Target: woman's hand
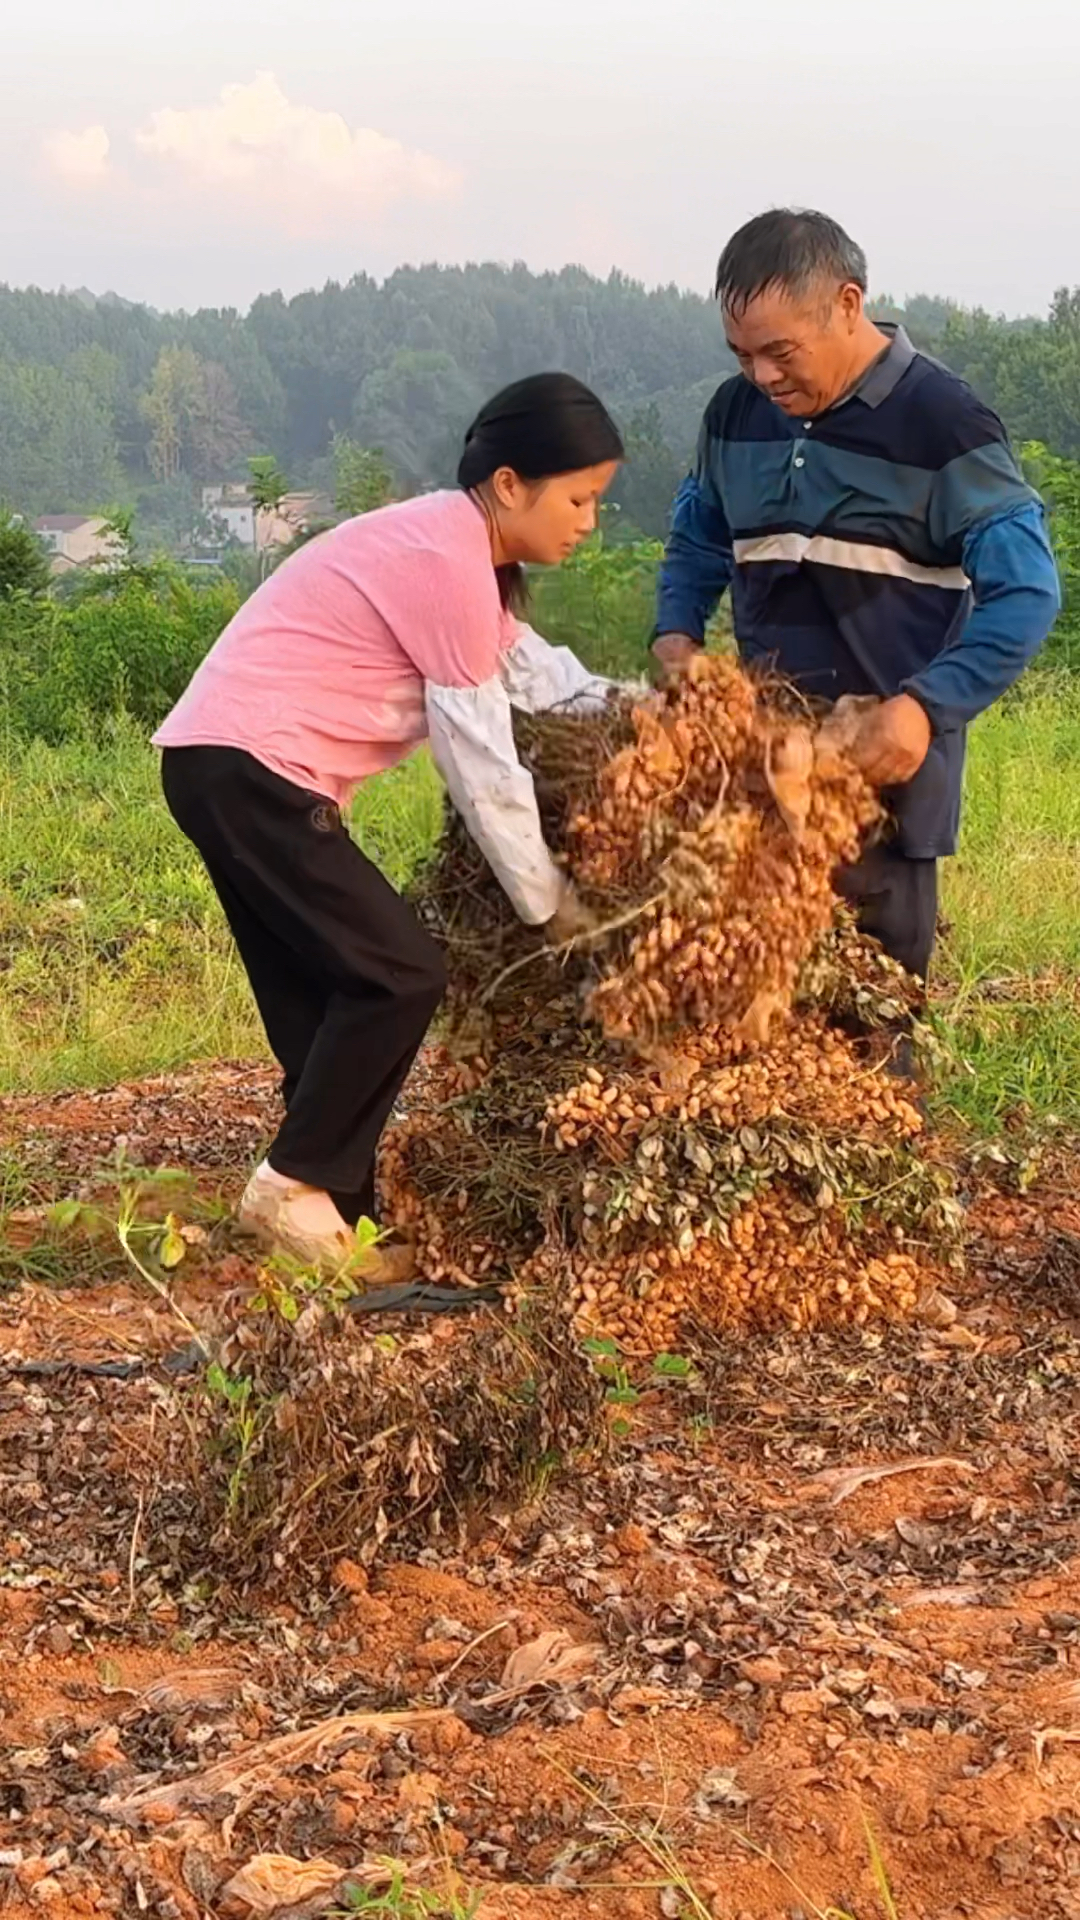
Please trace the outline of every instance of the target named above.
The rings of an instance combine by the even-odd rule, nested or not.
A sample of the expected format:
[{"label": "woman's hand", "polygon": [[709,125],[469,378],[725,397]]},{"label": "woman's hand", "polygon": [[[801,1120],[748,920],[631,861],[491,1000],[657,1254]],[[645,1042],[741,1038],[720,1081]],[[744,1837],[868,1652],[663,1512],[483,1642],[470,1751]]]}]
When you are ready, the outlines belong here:
[{"label": "woman's hand", "polygon": [[670,633],[658,637],[653,644],[652,652],[657,665],[657,677],[661,685],[674,683],[703,649],[688,635],[677,633]]}]

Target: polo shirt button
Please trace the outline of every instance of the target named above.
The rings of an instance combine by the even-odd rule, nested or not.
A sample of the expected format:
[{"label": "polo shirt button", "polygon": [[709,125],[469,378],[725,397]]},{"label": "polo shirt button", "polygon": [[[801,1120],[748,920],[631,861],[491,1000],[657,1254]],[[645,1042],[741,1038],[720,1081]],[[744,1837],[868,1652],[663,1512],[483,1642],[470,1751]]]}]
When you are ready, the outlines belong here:
[{"label": "polo shirt button", "polygon": [[797,468],[802,468],[805,464],[805,459],[801,456],[796,456],[794,460],[794,466]]}]

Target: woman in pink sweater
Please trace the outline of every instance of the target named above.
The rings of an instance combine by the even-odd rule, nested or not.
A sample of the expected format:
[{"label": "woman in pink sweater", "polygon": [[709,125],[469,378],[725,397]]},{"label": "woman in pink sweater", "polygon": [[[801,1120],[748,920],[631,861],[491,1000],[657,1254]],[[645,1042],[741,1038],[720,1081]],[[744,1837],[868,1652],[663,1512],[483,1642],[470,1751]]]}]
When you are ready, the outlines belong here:
[{"label": "woman in pink sweater", "polygon": [[624,449],[600,400],[571,376],[549,373],[521,381],[487,403],[466,438],[457,491],[428,494],[348,521],[298,551],[255,592],[229,624],[158,733],[165,798],[178,825],[199,850],[224,908],[284,1079],[285,1122],[245,1191],[239,1219],[262,1240],[312,1264],[338,1269],[352,1256],[358,1218],[375,1214],[375,1161],[378,1139],[446,986],[441,954],[406,904],[350,839],[341,815],[360,782],[393,765],[426,739],[452,798],[522,919],[564,938],[580,924],[579,910],[542,837],[532,782],[513,748],[512,707],[535,711],[571,700],[601,699],[607,690],[567,650],[551,648],[518,619],[524,603],[524,564],[557,564],[589,534]]}]

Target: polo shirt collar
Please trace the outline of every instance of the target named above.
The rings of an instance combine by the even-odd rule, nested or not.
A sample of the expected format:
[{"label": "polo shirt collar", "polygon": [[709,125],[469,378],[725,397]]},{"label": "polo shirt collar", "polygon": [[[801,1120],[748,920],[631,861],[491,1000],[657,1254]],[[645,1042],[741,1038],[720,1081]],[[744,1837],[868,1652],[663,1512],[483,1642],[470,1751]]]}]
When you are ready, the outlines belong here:
[{"label": "polo shirt collar", "polygon": [[857,398],[870,408],[876,408],[891,394],[915,357],[916,349],[902,326],[885,323],[876,323],[889,342],[887,349],[867,370],[855,387],[845,396],[846,401]]}]

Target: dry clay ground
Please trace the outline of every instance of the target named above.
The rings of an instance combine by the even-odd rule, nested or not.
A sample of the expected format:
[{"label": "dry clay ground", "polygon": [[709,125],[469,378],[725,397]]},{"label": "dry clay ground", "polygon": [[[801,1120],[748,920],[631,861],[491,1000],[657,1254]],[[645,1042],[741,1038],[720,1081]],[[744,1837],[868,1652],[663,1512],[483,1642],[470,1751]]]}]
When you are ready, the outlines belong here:
[{"label": "dry clay ground", "polygon": [[[646,1393],[607,1459],[523,1511],[487,1517],[469,1541],[366,1572],[346,1560],[326,1597],[306,1588],[245,1615],[204,1580],[187,1587],[169,1575],[166,1552],[110,1494],[117,1459],[152,1461],[160,1401],[153,1374],[125,1381],[25,1368],[41,1360],[165,1354],[178,1346],[175,1322],[151,1295],[88,1257],[82,1285],[26,1280],[11,1260],[0,1305],[0,1909],[14,1919],[151,1914],[171,1920],[269,1911],[254,1860],[269,1853],[320,1865],[270,1881],[298,1917],[385,1897],[390,1913],[468,1915],[478,1894],[482,1920],[620,1920],[681,1913],[748,1920],[842,1912],[866,1920],[891,1912],[871,1865],[870,1825],[902,1920],[1079,1920],[1080,1902],[1080,1162],[1058,1156],[1024,1195],[974,1169],[969,1180],[973,1253],[954,1326],[753,1342],[704,1354],[696,1374]],[[190,1166],[230,1198],[273,1110],[270,1075],[237,1065],[99,1094],[7,1103],[1,1131],[46,1197],[72,1191],[122,1143],[135,1162]],[[193,1315],[241,1266],[213,1237],[182,1268],[176,1294]],[[386,1892],[386,1859],[400,1860],[428,1906]],[[428,1325],[431,1340],[469,1337],[458,1319]]]}]

